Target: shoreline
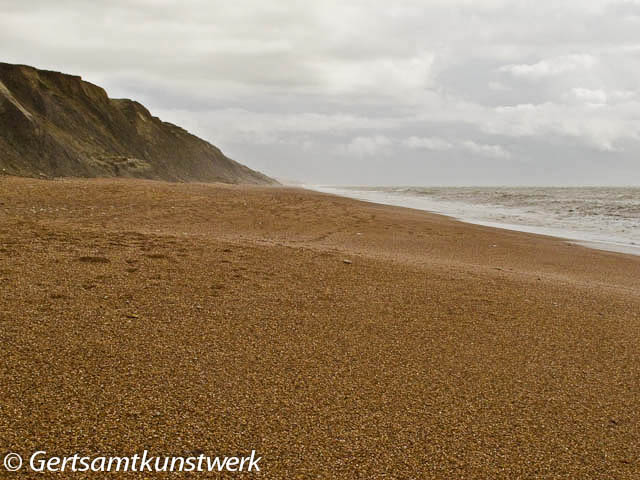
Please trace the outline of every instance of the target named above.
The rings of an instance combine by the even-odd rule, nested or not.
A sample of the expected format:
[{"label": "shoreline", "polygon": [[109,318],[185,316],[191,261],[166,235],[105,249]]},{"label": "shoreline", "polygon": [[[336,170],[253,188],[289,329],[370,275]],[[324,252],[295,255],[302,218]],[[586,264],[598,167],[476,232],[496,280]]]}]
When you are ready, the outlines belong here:
[{"label": "shoreline", "polygon": [[[374,195],[368,198],[364,195],[349,195],[349,190],[337,187],[305,185],[300,187],[315,191],[370,202],[376,204],[410,208],[445,216],[452,219],[473,225],[478,225],[539,235],[549,236],[567,241],[593,249],[640,256],[640,245],[609,240],[590,238],[586,232],[575,230],[555,228],[548,228],[531,225],[505,222],[476,219],[467,215],[460,215],[444,210],[438,210],[425,206],[421,206],[421,198],[408,198],[395,200],[380,198],[372,198],[378,192],[374,191]],[[432,200],[431,203],[439,203]]]},{"label": "shoreline", "polygon": [[255,450],[269,479],[310,478],[636,478],[638,469],[640,370],[640,257],[584,248],[559,239],[469,224],[427,212],[359,201],[298,188],[174,183],[121,179],[47,181],[2,176],[0,207],[0,333],[4,347],[0,365],[0,448],[27,457],[36,450],[93,456],[149,451],[151,455],[223,455]]}]

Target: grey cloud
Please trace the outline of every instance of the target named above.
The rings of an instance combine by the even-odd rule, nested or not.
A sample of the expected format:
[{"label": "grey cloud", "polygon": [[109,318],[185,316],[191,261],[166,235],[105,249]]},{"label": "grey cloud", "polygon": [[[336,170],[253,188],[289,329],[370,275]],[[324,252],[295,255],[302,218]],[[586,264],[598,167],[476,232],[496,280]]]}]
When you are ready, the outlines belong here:
[{"label": "grey cloud", "polygon": [[105,87],[111,96],[137,98],[163,119],[182,125],[214,143],[239,160],[271,174],[313,183],[494,183],[639,183],[640,109],[638,79],[640,75],[640,2],[607,0],[565,0],[532,2],[507,0],[403,0],[392,2],[356,0],[315,2],[298,0],[190,0],[182,2],[144,0],[103,2],[30,0],[19,2],[0,0],[0,37],[5,61],[74,73]]},{"label": "grey cloud", "polygon": [[453,144],[448,141],[441,138],[435,137],[424,137],[412,136],[402,141],[403,145],[411,149],[422,150],[420,149],[435,151],[439,151],[448,150],[453,148]]},{"label": "grey cloud", "polygon": [[503,72],[507,72],[517,77],[534,78],[534,79],[560,75],[582,69],[589,69],[595,66],[597,60],[594,56],[586,54],[574,54],[542,60],[532,64],[514,64],[503,66],[499,70]]}]

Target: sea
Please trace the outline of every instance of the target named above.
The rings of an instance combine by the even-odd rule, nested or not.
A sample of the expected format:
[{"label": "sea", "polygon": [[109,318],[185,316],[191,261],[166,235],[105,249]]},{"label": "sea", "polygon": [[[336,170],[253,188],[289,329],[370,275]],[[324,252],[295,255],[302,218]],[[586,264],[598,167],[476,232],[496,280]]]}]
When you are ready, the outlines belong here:
[{"label": "sea", "polygon": [[640,255],[640,187],[418,187],[306,186],[315,190],[377,203],[400,206],[423,210],[445,215],[470,223],[564,238],[594,248]]}]

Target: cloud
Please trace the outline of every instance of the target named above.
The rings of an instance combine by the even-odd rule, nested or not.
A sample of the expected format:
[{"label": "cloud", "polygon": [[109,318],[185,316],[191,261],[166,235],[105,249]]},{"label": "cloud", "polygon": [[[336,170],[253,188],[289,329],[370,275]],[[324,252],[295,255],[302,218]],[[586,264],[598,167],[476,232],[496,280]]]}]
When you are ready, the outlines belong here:
[{"label": "cloud", "polygon": [[[480,183],[573,182],[577,165],[583,182],[640,182],[637,159],[640,154],[640,41],[638,35],[638,2],[611,0],[541,0],[535,3],[509,0],[398,0],[330,0],[306,3],[295,0],[185,0],[181,2],[141,0],[117,0],[106,2],[26,0],[22,2],[0,0],[0,38],[4,60],[77,74],[106,88],[110,96],[136,98],[161,118],[183,126],[214,143],[240,161],[277,176],[315,182]],[[366,169],[377,156],[388,158],[395,160]],[[517,156],[519,168],[505,168],[505,159]]]},{"label": "cloud", "polygon": [[625,90],[615,90],[593,89],[578,87],[574,87],[567,96],[568,100],[573,100],[588,106],[593,107],[602,106],[606,104],[612,105],[624,102],[631,102],[638,98],[638,92]]},{"label": "cloud", "polygon": [[433,152],[439,152],[457,150],[475,158],[487,158],[497,160],[511,159],[511,153],[501,145],[478,143],[472,140],[455,140],[451,142],[438,137],[421,137],[413,136],[400,140],[380,135],[368,137],[359,136],[352,139],[348,144],[339,146],[338,151],[343,155],[359,157],[357,158],[376,156],[387,153],[401,146],[411,150],[425,150]]},{"label": "cloud", "polygon": [[490,81],[488,84],[488,88],[493,91],[502,92],[511,90],[511,88],[504,84],[498,81]]},{"label": "cloud", "polygon": [[[568,105],[549,102],[535,105],[527,104],[495,108],[496,115],[491,117],[483,126],[485,131],[493,135],[503,135],[517,137],[539,137],[563,136],[573,138],[602,151],[616,151],[620,149],[617,145],[626,140],[640,140],[640,103],[635,100],[617,105],[609,106],[601,104],[595,112],[588,105]],[[599,94],[581,92],[585,95],[596,96]]]},{"label": "cloud", "polygon": [[448,150],[454,147],[450,142],[443,139],[435,137],[423,137],[411,136],[402,142],[405,146],[411,149],[421,150],[420,149],[439,151]]},{"label": "cloud", "polygon": [[502,145],[477,143],[471,140],[450,141],[435,137],[420,137],[412,136],[402,141],[401,144],[410,149],[436,151],[448,151],[453,149],[457,149],[473,155],[477,157],[486,157],[496,159],[507,159],[512,156]]},{"label": "cloud", "polygon": [[573,95],[576,99],[585,103],[588,105],[597,106],[606,104],[608,99],[607,93],[603,90],[599,89],[596,90],[583,88],[573,88],[572,91]]},{"label": "cloud", "polygon": [[341,153],[348,155],[353,155],[357,157],[365,157],[377,155],[388,148],[393,143],[390,139],[381,135],[367,137],[361,136],[353,138],[349,143],[340,149]]},{"label": "cloud", "polygon": [[475,155],[480,156],[488,157],[498,159],[507,159],[511,157],[511,154],[501,146],[499,145],[480,144],[473,141],[466,141],[462,143],[462,147],[467,151]]},{"label": "cloud", "polygon": [[421,89],[430,86],[431,72],[435,56],[431,53],[424,53],[418,56],[397,59],[391,58],[380,58],[364,60],[342,59],[338,61],[325,59],[314,62],[312,67],[331,93],[369,93],[373,92],[378,94],[397,95],[404,93],[408,90]]},{"label": "cloud", "polygon": [[562,56],[543,60],[530,64],[513,64],[504,66],[499,68],[499,72],[507,72],[514,76],[536,79],[555,76],[581,69],[589,69],[596,65],[597,61],[596,57],[586,54],[571,54],[573,55]]}]

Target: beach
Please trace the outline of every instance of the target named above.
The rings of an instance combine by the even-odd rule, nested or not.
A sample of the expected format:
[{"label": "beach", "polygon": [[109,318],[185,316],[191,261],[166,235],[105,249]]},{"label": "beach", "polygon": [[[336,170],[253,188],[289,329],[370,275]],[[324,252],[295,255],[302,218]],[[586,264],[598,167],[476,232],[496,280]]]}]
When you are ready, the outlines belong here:
[{"label": "beach", "polygon": [[640,187],[525,187],[521,186],[465,187],[371,187],[309,186],[310,189],[371,202],[418,209],[441,214],[469,223],[562,238],[598,249],[640,255]]},{"label": "beach", "polygon": [[[0,176],[0,449],[27,457],[38,449],[59,454],[128,455],[145,450],[164,455],[233,455],[254,450],[262,456],[261,471],[250,475],[270,479],[636,478],[640,467],[640,257],[586,248],[562,239],[468,224],[424,211],[375,204],[296,188],[176,183],[118,179],[40,180]],[[128,473],[117,478],[149,478],[147,473]],[[24,469],[5,478],[31,478]],[[46,473],[41,478],[62,478],[67,474]]]}]

